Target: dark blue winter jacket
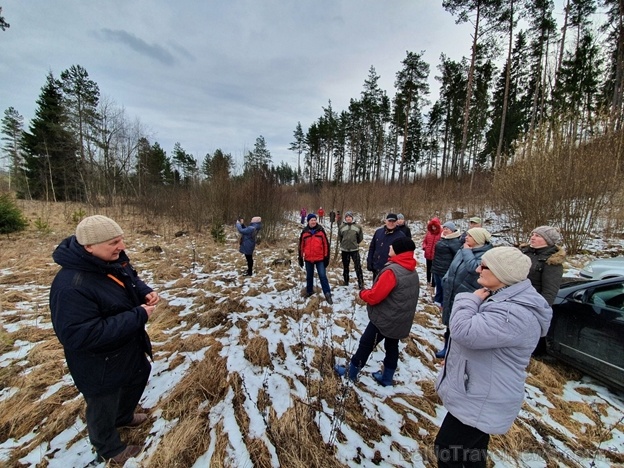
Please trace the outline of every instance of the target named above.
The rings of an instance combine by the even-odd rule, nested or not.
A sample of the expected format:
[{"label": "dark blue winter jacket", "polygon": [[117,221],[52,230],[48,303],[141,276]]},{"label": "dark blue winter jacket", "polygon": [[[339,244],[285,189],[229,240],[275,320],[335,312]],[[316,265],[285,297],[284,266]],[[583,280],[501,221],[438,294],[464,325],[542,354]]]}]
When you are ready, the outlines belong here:
[{"label": "dark blue winter jacket", "polygon": [[79,391],[86,396],[93,396],[115,392],[138,372],[149,372],[150,366],[145,354],[151,355],[151,345],[144,327],[149,317],[141,304],[145,304],[145,296],[153,291],[139,277],[130,264],[126,254],[123,250],[117,262],[106,262],[90,254],[71,236],[60,243],[53,254],[53,260],[62,267],[54,279],[50,291],[50,304],[53,327],[58,338],[63,346],[69,370]]},{"label": "dark blue winter jacket", "polygon": [[370,271],[379,271],[384,267],[388,260],[390,246],[393,241],[397,239],[405,236],[402,232],[396,229],[390,231],[385,227],[381,227],[376,230],[370,244],[367,259],[367,269]]},{"label": "dark blue winter jacket", "polygon": [[246,227],[237,222],[236,227],[238,231],[241,235],[241,240],[239,250],[239,252],[245,255],[252,255],[256,246],[257,239],[257,235],[258,231],[262,228],[261,222],[255,222]]}]

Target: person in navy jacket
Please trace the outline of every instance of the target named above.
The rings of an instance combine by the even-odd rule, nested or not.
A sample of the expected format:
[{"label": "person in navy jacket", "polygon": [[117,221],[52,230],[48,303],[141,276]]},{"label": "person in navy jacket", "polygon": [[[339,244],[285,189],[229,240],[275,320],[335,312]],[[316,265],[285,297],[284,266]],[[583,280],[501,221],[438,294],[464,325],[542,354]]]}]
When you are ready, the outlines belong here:
[{"label": "person in navy jacket", "polygon": [[87,402],[86,416],[89,438],[99,457],[114,464],[121,464],[140,453],[142,446],[127,445],[121,441],[117,427],[137,427],[147,420],[147,414],[134,412],[146,386],[151,367],[146,355],[151,356],[151,344],[144,327],[159,300],[158,294],[141,281],[126,255],[122,229],[114,220],[100,215],[86,217],[78,224],[75,234],[62,241],[53,253],[53,260],[62,267],[53,280],[50,292],[51,317],[55,333],[63,347],[68,367],[76,386]]}]

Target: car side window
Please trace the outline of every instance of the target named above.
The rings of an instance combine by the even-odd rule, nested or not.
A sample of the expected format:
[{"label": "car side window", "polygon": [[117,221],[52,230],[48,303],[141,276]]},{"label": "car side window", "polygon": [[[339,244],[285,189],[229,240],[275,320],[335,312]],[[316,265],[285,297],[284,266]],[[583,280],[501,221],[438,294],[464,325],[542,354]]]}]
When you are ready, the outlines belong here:
[{"label": "car side window", "polygon": [[594,289],[589,296],[587,302],[602,308],[608,308],[623,311],[624,309],[624,285],[620,283],[617,283]]}]

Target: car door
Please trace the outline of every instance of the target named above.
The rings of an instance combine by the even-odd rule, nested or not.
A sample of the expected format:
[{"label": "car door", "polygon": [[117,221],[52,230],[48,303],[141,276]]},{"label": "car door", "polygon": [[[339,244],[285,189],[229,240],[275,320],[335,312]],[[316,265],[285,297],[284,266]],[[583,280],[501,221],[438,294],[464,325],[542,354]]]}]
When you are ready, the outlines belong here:
[{"label": "car door", "polygon": [[553,340],[558,352],[564,359],[588,373],[602,380],[614,383],[618,386],[624,386],[624,284],[620,281],[576,291],[568,296],[562,303],[557,306],[556,316],[553,322]]}]

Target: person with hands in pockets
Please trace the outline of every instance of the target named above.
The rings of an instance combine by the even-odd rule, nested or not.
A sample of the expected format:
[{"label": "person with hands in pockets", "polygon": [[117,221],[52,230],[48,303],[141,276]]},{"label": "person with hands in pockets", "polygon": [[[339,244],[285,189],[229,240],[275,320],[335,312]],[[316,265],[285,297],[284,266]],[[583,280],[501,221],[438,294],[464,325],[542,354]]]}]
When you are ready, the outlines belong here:
[{"label": "person with hands in pockets", "polygon": [[62,267],[52,282],[50,293],[51,316],[54,330],[63,347],[68,367],[75,384],[86,400],[86,419],[88,435],[99,457],[113,465],[121,465],[141,452],[142,446],[127,445],[121,441],[117,427],[136,427],[146,422],[147,414],[134,412],[146,386],[151,367],[146,355],[152,356],[151,344],[144,327],[159,301],[159,295],[141,280],[126,255],[122,229],[115,221],[105,216],[96,215],[85,218],[78,224],[75,234],[62,241],[53,253],[53,260]]},{"label": "person with hands in pockets", "polygon": [[486,467],[490,434],[504,434],[510,429],[523,404],[526,369],[540,336],[546,336],[552,316],[552,309],[527,278],[532,261],[515,247],[496,247],[485,252],[476,270],[479,275],[478,282],[482,288],[457,294],[450,317],[450,336],[445,361],[436,382],[436,390],[448,412],[435,439],[435,451],[439,467]]},{"label": "person with hands in pockets", "polygon": [[300,268],[305,266],[306,274],[306,297],[310,297],[313,293],[313,287],[314,269],[316,268],[324,295],[326,300],[329,304],[333,304],[330,288],[326,273],[326,269],[329,264],[330,254],[329,243],[324,228],[318,223],[316,214],[312,213],[307,215],[307,224],[303,229],[300,235],[298,247],[298,260]]}]

